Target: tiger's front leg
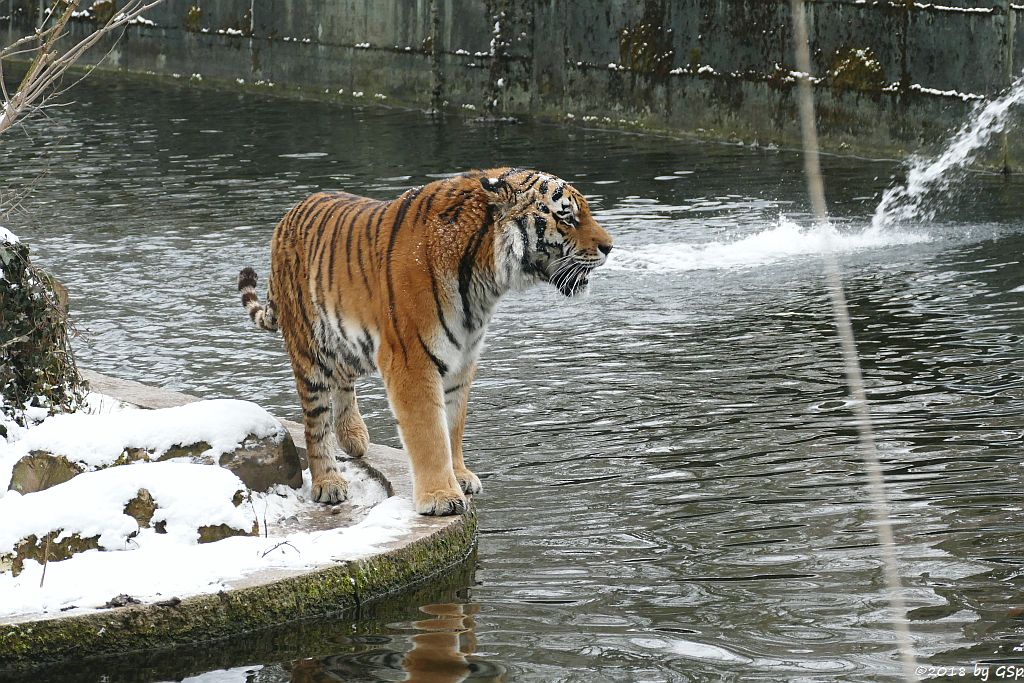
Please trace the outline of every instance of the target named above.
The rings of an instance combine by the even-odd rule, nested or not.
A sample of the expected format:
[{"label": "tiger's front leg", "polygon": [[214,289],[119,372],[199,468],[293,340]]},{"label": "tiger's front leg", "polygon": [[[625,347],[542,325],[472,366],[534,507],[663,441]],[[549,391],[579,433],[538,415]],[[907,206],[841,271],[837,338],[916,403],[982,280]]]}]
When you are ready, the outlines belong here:
[{"label": "tiger's front leg", "polygon": [[468,494],[476,494],[482,492],[482,485],[479,478],[466,467],[463,458],[462,443],[467,411],[470,388],[476,373],[476,364],[471,364],[461,373],[445,379],[445,405],[452,457],[453,469],[462,491]]},{"label": "tiger's front leg", "polygon": [[384,380],[391,408],[398,423],[401,438],[412,464],[414,507],[419,514],[440,516],[465,513],[468,505],[453,470],[451,450],[446,420],[442,382],[438,370],[421,349],[394,347],[387,343],[382,343],[378,359],[378,366]]}]

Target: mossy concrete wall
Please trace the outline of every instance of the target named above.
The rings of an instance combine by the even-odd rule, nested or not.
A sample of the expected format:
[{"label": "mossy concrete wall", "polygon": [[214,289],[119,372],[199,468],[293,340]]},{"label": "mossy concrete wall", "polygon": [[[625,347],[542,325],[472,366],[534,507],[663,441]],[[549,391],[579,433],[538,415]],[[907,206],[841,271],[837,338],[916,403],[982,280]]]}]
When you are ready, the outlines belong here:
[{"label": "mossy concrete wall", "polygon": [[[135,26],[112,51],[106,65],[130,70],[211,79],[252,87],[296,89],[360,101],[461,110],[489,116],[527,115],[785,144],[797,140],[789,0],[299,0],[167,0],[146,16],[156,24]],[[826,146],[899,151],[944,138],[976,102],[1004,89],[1024,64],[1023,5],[1012,0],[870,0],[806,0],[823,136]],[[25,29],[42,0],[13,0],[15,29]],[[82,19],[74,30],[87,31],[90,23]]]}]

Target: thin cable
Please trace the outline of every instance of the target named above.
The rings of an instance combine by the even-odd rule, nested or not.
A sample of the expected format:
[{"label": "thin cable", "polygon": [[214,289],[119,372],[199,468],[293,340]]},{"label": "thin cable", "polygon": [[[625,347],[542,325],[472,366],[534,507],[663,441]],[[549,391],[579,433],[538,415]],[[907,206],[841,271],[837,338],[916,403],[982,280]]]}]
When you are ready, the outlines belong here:
[{"label": "thin cable", "polygon": [[[883,563],[884,582],[901,660],[903,677],[908,682],[919,680],[914,652],[907,619],[885,484],[876,446],[875,437],[838,261],[828,237],[823,255],[827,287],[837,328],[859,441],[861,456],[867,472],[868,490]],[[791,0],[795,55],[797,68],[803,74],[798,79],[798,97],[804,152],[804,166],[814,218],[817,224],[823,226],[827,224],[827,211],[819,155],[819,148],[810,75],[811,69],[804,0]]]}]

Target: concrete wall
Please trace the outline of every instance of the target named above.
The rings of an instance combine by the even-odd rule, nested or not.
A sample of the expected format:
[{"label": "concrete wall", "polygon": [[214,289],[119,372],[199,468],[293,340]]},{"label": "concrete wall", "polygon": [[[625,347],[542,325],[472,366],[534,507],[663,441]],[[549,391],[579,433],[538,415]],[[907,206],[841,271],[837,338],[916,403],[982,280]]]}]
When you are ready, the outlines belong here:
[{"label": "concrete wall", "polygon": [[[130,70],[203,77],[260,87],[295,88],[347,98],[421,107],[446,107],[496,116],[531,114],[545,117],[786,144],[797,140],[789,0],[167,0],[146,15],[157,25],[133,27],[113,51],[107,64]],[[1023,5],[1009,0],[807,0],[815,74],[824,77],[817,89],[823,139],[828,147],[900,151],[940,139],[964,117],[974,103],[1005,88],[1024,64]],[[0,0],[14,8],[14,31],[25,28],[43,0]],[[86,32],[92,24],[80,20],[74,31]]]}]

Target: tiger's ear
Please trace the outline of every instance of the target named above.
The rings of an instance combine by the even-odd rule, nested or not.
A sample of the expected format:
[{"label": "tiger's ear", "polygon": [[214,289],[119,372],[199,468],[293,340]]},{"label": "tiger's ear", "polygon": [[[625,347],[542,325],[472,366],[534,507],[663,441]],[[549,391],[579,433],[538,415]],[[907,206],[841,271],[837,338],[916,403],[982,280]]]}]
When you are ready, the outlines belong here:
[{"label": "tiger's ear", "polygon": [[505,179],[498,177],[492,177],[482,176],[479,181],[481,186],[488,194],[491,198],[492,202],[499,203],[512,203],[515,198],[515,190]]}]

